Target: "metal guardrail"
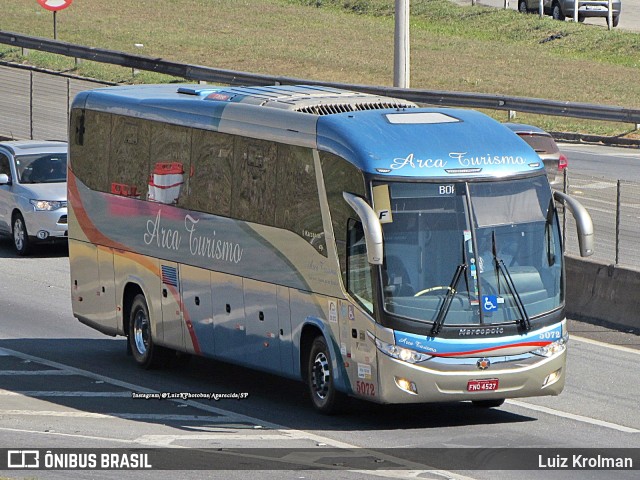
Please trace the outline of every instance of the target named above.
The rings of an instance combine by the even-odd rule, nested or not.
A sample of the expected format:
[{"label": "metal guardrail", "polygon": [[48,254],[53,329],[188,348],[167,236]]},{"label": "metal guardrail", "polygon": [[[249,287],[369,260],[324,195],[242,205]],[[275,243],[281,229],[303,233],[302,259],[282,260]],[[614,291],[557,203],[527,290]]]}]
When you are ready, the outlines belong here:
[{"label": "metal guardrail", "polygon": [[636,129],[640,129],[640,109],[582,103],[566,102],[491,94],[438,91],[337,83],[279,76],[263,75],[168,61],[163,59],[77,45],[65,42],[3,31],[0,31],[0,43],[28,49],[32,49],[87,60],[111,64],[170,75],[190,80],[235,85],[259,85],[292,84],[321,85],[401,98],[424,104],[488,109],[617,122],[634,124]]}]

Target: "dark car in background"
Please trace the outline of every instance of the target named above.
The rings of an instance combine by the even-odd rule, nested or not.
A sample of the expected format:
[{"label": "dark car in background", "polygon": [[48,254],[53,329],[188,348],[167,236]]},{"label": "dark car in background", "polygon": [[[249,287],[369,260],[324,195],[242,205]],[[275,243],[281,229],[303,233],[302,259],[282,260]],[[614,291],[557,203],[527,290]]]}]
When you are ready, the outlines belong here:
[{"label": "dark car in background", "polygon": [[[582,22],[587,18],[599,17],[604,18],[608,23],[608,0],[578,0],[578,21]],[[557,20],[565,20],[565,18],[573,18],[574,14],[574,0],[543,0],[543,7],[545,15],[550,15]],[[529,12],[533,13],[539,11],[539,0],[518,0],[518,10],[523,13]],[[613,0],[612,5],[612,27],[618,26],[621,9],[621,0]]]},{"label": "dark car in background", "polygon": [[560,150],[552,136],[544,130],[538,127],[530,125],[514,123],[503,124],[517,134],[533,148],[543,161],[550,182],[552,186],[561,185],[563,182],[563,176],[564,170],[568,165],[568,159]]}]

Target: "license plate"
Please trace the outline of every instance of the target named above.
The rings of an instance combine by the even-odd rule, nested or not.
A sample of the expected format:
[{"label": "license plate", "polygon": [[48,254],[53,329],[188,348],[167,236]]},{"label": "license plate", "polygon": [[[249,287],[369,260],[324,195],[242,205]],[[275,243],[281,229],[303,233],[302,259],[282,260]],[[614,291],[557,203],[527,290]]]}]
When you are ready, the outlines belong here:
[{"label": "license plate", "polygon": [[471,392],[482,391],[494,391],[498,389],[499,379],[486,379],[484,380],[470,380],[467,385],[467,391]]}]

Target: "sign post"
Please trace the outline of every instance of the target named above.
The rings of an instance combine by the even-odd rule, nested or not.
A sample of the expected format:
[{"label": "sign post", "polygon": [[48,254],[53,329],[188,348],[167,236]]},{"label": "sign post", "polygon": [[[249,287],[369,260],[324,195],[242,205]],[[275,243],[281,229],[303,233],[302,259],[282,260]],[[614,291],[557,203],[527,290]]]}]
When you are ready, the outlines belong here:
[{"label": "sign post", "polygon": [[57,21],[56,17],[57,11],[67,8],[71,4],[73,0],[37,0],[40,5],[44,8],[48,10],[53,12],[53,23],[54,39],[57,39]]}]

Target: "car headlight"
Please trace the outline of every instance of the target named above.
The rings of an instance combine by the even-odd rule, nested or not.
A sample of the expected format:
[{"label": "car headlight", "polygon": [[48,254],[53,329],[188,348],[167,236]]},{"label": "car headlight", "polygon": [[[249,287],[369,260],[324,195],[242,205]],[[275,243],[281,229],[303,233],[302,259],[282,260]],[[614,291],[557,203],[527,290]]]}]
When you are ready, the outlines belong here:
[{"label": "car headlight", "polygon": [[68,202],[64,201],[55,201],[39,200],[31,199],[30,202],[34,207],[38,211],[51,211],[66,207]]},{"label": "car headlight", "polygon": [[568,336],[564,336],[564,337],[556,341],[545,346],[532,351],[533,354],[545,357],[550,357],[556,354],[560,353],[566,349],[566,345],[568,340]]},{"label": "car headlight", "polygon": [[401,360],[408,363],[415,364],[427,360],[431,356],[420,352],[384,342],[376,338],[375,341],[376,347],[383,353],[393,358]]}]

